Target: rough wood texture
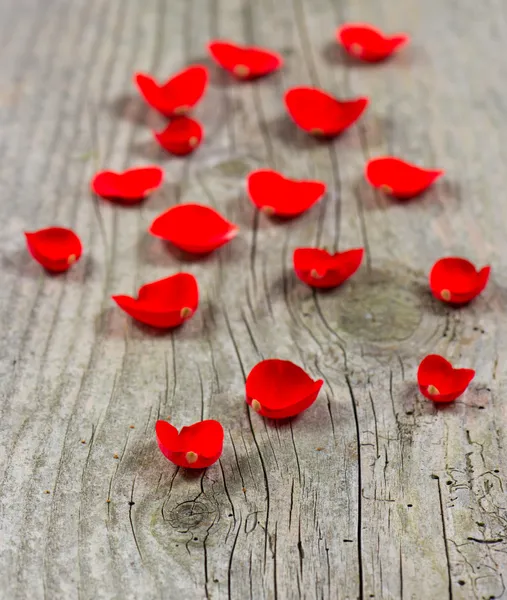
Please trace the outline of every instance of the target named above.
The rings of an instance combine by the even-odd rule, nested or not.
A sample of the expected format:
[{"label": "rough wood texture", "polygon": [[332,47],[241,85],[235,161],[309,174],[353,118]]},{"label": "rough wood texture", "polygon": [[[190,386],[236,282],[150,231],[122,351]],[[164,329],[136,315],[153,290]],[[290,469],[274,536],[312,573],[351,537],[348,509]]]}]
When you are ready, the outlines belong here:
[{"label": "rough wood texture", "polygon": [[[503,487],[506,474],[507,301],[506,214],[507,109],[505,47],[507,16],[505,1],[384,0],[2,0],[0,11],[0,130],[1,232],[0,595],[1,599],[211,599],[504,598],[507,561],[507,504]],[[137,99],[130,80],[134,70],[148,70],[163,78],[188,63],[205,60],[205,43],[214,36],[271,46],[287,57],[284,72],[254,84],[238,85],[212,67],[212,85],[197,113],[206,127],[206,142],[191,159],[170,159],[158,153],[148,130],[161,124]],[[259,359],[273,356],[295,360],[326,385],[313,408],[290,423],[268,423],[245,409],[244,376]],[[145,231],[152,218],[171,204],[193,200],[211,204],[242,227],[241,237],[206,260],[185,264]],[[112,293],[132,293],[142,284],[184,268],[197,275],[203,298],[199,313],[175,334],[157,334],[132,324],[109,300]],[[372,106],[361,123],[329,146],[298,133],[285,116],[280,96],[285,88],[304,83],[318,84],[341,96],[371,95]],[[244,175],[256,166],[273,166],[293,175],[318,177],[329,184],[328,198],[301,219],[280,226],[256,214],[244,194]],[[174,467],[159,453],[154,436],[155,420],[169,416],[177,427],[204,417],[220,418],[226,430],[224,453],[218,465],[195,475]],[[317,295],[295,280],[290,264],[293,247],[316,244],[344,248],[365,244],[369,262],[343,290]],[[388,153],[447,170],[447,177],[419,201],[398,206],[371,191],[362,181],[366,158]],[[494,279],[483,296],[466,309],[452,311],[437,305],[427,294],[426,274],[435,259],[452,252],[493,266]],[[139,209],[124,209],[91,199],[87,185],[96,166],[119,168],[158,161],[166,168],[165,189]],[[334,27],[347,20],[368,20],[388,29],[412,32],[413,45],[391,62],[373,67],[347,63],[334,44]],[[470,392],[450,408],[438,410],[416,393],[415,372],[420,358],[432,350],[478,372]],[[86,255],[66,276],[50,278],[27,256],[22,232],[54,223],[75,227],[85,243]]]}]

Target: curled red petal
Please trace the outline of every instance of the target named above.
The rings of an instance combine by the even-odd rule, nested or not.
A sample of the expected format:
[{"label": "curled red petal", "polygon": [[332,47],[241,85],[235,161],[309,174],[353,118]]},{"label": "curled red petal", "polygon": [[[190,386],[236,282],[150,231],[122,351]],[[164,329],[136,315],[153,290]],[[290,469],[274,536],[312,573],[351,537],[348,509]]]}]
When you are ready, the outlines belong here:
[{"label": "curled red petal", "polygon": [[207,206],[196,204],[182,204],[172,207],[157,217],[150,226],[149,233],[170,242],[180,249],[193,254],[205,254],[209,253],[230,241],[238,234],[239,228],[227,220],[215,210]]},{"label": "curled red petal", "polygon": [[269,74],[279,69],[283,64],[283,58],[277,53],[267,49],[258,47],[250,47],[238,45],[228,41],[224,41],[217,40],[209,43],[208,48],[210,55],[218,65],[235,76],[236,78],[244,80],[249,80],[261,77]]},{"label": "curled red petal", "polygon": [[151,75],[143,73],[135,73],[134,81],[147,104],[165,116],[170,118],[187,114],[198,102],[205,93],[208,81],[208,72],[205,66],[193,65],[177,73],[163,84],[158,83]]},{"label": "curled red petal", "polygon": [[449,361],[438,355],[427,355],[419,365],[417,376],[418,384],[421,392],[426,398],[435,402],[451,402],[455,400],[464,393],[475,375],[475,371],[471,369],[455,369]]},{"label": "curled red petal", "polygon": [[307,210],[317,202],[324,194],[326,190],[326,185],[320,181],[300,180],[290,179],[273,170],[258,170],[249,174],[247,181],[247,188],[250,199],[259,209],[267,214],[285,218],[291,218],[299,215]]},{"label": "curled red petal", "polygon": [[125,204],[133,204],[141,201],[147,197],[162,184],[163,176],[163,170],[159,167],[153,166],[151,167],[135,167],[122,172],[106,171],[102,171],[95,174],[92,180],[91,185],[92,191],[96,194],[104,198]]},{"label": "curled red petal", "polygon": [[438,299],[453,305],[460,305],[467,304],[483,291],[487,284],[490,274],[490,266],[483,267],[479,272],[470,261],[463,258],[457,257],[447,257],[439,260],[434,264],[430,272],[429,279],[430,288],[434,296]]},{"label": "curled red petal", "polygon": [[156,434],[159,447],[164,456],[179,467],[198,469],[210,466],[220,458],[223,449],[224,431],[222,425],[216,420],[205,420],[192,425],[183,427],[179,433],[175,427],[167,422],[160,420],[156,422]]},{"label": "curled red petal", "polygon": [[289,361],[277,359],[269,359],[260,362],[250,372],[246,381],[246,401],[260,415],[275,419],[291,417],[305,410],[315,402],[324,380],[314,380],[300,367]]},{"label": "curled red petal", "polygon": [[338,41],[349,55],[366,62],[376,62],[384,60],[398,50],[409,41],[409,36],[405,34],[386,35],[380,30],[368,24],[356,23],[350,23],[344,25],[338,29],[336,33]]},{"label": "curled red petal", "polygon": [[204,132],[202,126],[197,120],[186,117],[179,117],[172,120],[164,130],[160,132],[154,132],[154,137],[164,150],[174,155],[183,156],[193,152],[200,144],[203,138]]},{"label": "curled red petal", "polygon": [[63,272],[69,269],[73,264],[79,260],[82,254],[82,245],[80,239],[71,229],[60,227],[50,227],[33,232],[25,232],[27,247],[33,258],[49,271],[54,272]]},{"label": "curled red petal", "polygon": [[286,107],[290,116],[299,127],[308,133],[322,137],[334,137],[340,134],[358,120],[368,106],[369,99],[364,97],[348,100],[339,100],[320,89],[308,87],[297,87],[287,91],[284,98]]},{"label": "curled red petal", "polygon": [[386,193],[394,197],[401,199],[409,199],[422,193],[440,177],[444,174],[443,170],[424,169],[415,165],[394,157],[379,157],[369,161],[366,166],[365,175],[368,182],[375,188],[379,188]]},{"label": "curled red petal", "polygon": [[313,248],[299,248],[294,251],[293,258],[294,270],[299,279],[311,287],[322,288],[333,288],[339,286],[353,275],[357,271],[361,264],[364,254],[364,248],[359,248],[331,254],[325,249]]},{"label": "curled red petal", "polygon": [[198,307],[199,295],[197,282],[194,276],[188,273],[179,273],[172,276],[144,285],[139,289],[137,298],[124,295],[117,295],[112,297],[121,309],[139,322],[158,328],[173,328],[180,325],[192,317]]}]

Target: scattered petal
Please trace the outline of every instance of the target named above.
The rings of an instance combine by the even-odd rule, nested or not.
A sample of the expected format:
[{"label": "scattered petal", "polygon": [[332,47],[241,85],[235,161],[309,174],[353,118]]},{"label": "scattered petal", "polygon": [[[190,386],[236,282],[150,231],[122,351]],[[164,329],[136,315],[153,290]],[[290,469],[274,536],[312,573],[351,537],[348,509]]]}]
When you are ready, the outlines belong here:
[{"label": "scattered petal", "polygon": [[368,24],[350,23],[343,26],[336,31],[337,39],[347,53],[352,56],[363,61],[370,62],[376,62],[384,60],[398,50],[409,41],[409,36],[405,34],[386,35],[380,30]]},{"label": "scattered petal", "polygon": [[261,77],[269,74],[279,69],[283,64],[283,60],[280,55],[267,49],[256,47],[247,47],[224,41],[213,41],[208,44],[208,49],[211,56],[218,65],[235,76],[236,78],[244,80],[249,80]]},{"label": "scattered petal", "polygon": [[395,157],[380,157],[371,160],[367,163],[365,174],[367,180],[373,187],[377,188],[394,197],[401,199],[409,199],[422,193],[435,182],[438,178],[444,174],[444,170],[438,170],[424,169]]},{"label": "scattered petal", "polygon": [[310,407],[316,399],[324,380],[314,381],[302,368],[289,361],[274,359],[269,359],[260,362],[250,372],[246,381],[246,400],[253,410],[263,416],[274,419],[285,418],[294,416]]},{"label": "scattered petal", "polygon": [[205,66],[193,65],[179,72],[163,84],[158,83],[154,78],[147,74],[137,72],[134,77],[134,81],[147,104],[165,116],[170,118],[187,114],[204,95],[208,81],[208,72]]},{"label": "scattered petal", "polygon": [[357,271],[361,264],[364,253],[364,248],[359,248],[331,254],[326,250],[317,248],[299,248],[294,251],[293,258],[294,269],[299,279],[311,287],[322,288],[333,288],[339,286],[353,275]]},{"label": "scattered petal", "polygon": [[369,104],[369,98],[361,97],[350,100],[339,100],[320,89],[308,87],[297,87],[287,91],[284,98],[286,107],[290,116],[299,127],[310,134],[321,137],[334,137],[338,135],[358,120]]},{"label": "scattered petal", "polygon": [[33,258],[49,271],[54,272],[63,272],[67,270],[76,262],[80,259],[82,252],[82,245],[78,236],[70,229],[59,227],[50,227],[33,232],[25,232],[27,247]]},{"label": "scattered petal", "polygon": [[326,185],[320,181],[300,180],[290,179],[273,170],[258,170],[249,174],[247,181],[248,195],[257,208],[269,215],[286,218],[290,218],[300,215],[316,203],[324,194],[326,190]]},{"label": "scattered petal", "polygon": [[193,152],[200,144],[204,134],[203,129],[199,122],[193,119],[186,117],[179,117],[172,120],[166,128],[160,132],[154,132],[154,137],[164,150],[174,155],[183,156]]},{"label": "scattered petal", "polygon": [[161,185],[163,178],[163,171],[160,167],[154,166],[152,167],[142,167],[132,168],[122,172],[106,171],[98,172],[93,178],[91,184],[92,191],[99,196],[111,200],[125,204],[133,204],[141,201],[146,198]]},{"label": "scattered petal", "polygon": [[215,463],[221,456],[223,448],[224,433],[222,425],[218,421],[212,420],[205,420],[182,428],[180,432],[169,422],[159,420],[156,424],[156,434],[159,447],[164,456],[179,467],[196,469],[200,469],[208,467]]},{"label": "scattered petal", "polygon": [[238,234],[239,228],[227,220],[215,210],[207,206],[196,204],[181,204],[172,207],[157,217],[153,222],[149,231],[152,235],[162,238],[184,251],[195,254],[205,254],[209,253],[230,241]]},{"label": "scattered petal", "polygon": [[427,355],[419,365],[417,376],[418,383],[421,393],[428,399],[433,401],[442,403],[451,402],[455,400],[464,393],[475,375],[475,371],[471,369],[455,369],[449,361],[438,355]]},{"label": "scattered petal", "polygon": [[198,307],[199,295],[197,282],[194,276],[188,273],[180,273],[151,283],[146,284],[139,289],[137,299],[126,295],[118,295],[111,297],[122,310],[138,321],[156,328],[175,328],[193,316]]},{"label": "scattered petal", "polygon": [[475,266],[469,261],[463,258],[455,257],[446,257],[437,261],[432,268],[429,277],[429,283],[432,293],[436,298],[453,305],[460,305],[467,304],[482,292],[486,286],[490,275],[490,266],[483,267],[480,271],[477,271]]}]

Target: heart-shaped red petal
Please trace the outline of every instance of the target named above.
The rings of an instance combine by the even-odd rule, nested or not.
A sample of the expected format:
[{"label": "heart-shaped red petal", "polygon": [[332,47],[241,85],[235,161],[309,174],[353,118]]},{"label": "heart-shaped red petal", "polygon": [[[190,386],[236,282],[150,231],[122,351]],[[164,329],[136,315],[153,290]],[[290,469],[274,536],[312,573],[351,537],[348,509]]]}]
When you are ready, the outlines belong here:
[{"label": "heart-shaped red petal", "polygon": [[178,466],[186,468],[199,469],[208,467],[215,463],[221,456],[223,448],[224,433],[222,425],[218,421],[212,420],[205,420],[182,428],[180,432],[171,424],[165,421],[159,420],[156,424],[156,434],[159,447],[166,458]]},{"label": "heart-shaped red petal", "polygon": [[361,97],[350,100],[339,100],[320,89],[308,87],[297,87],[287,91],[284,98],[286,107],[290,116],[297,125],[306,132],[313,135],[323,137],[334,137],[340,134],[358,120],[368,106],[369,98]]},{"label": "heart-shaped red petal", "polygon": [[185,115],[194,107],[204,94],[208,83],[208,72],[205,66],[195,65],[180,71],[163,84],[158,83],[152,76],[142,73],[136,73],[134,77],[135,83],[148,105],[167,117],[172,117]]},{"label": "heart-shaped red petal", "polygon": [[204,133],[201,124],[196,120],[186,117],[180,117],[172,120],[166,128],[161,132],[154,132],[154,137],[164,150],[174,155],[183,156],[193,152],[201,143]]},{"label": "heart-shaped red petal", "polygon": [[483,291],[487,284],[490,274],[490,266],[483,267],[480,271],[477,271],[475,266],[469,261],[463,258],[457,257],[447,257],[439,260],[433,265],[429,277],[429,283],[431,291],[436,298],[452,305],[460,305],[467,304]]},{"label": "heart-shaped red petal", "polygon": [[199,295],[197,282],[194,276],[188,273],[179,273],[172,276],[150,283],[146,284],[139,289],[137,299],[126,295],[117,295],[112,297],[119,307],[133,318],[145,324],[159,328],[175,328],[193,316],[198,307]]},{"label": "heart-shaped red petal", "polygon": [[25,232],[27,247],[33,258],[49,271],[54,272],[63,272],[67,270],[76,262],[80,259],[82,252],[82,245],[80,239],[71,229],[59,227],[50,227],[33,232]]},{"label": "heart-shaped red petal", "polygon": [[274,170],[258,170],[249,174],[247,181],[247,189],[250,198],[257,208],[269,215],[285,218],[290,218],[300,215],[316,203],[324,194],[326,190],[326,185],[318,181],[289,179]]},{"label": "heart-shaped red petal", "polygon": [[162,184],[163,176],[163,171],[160,167],[154,166],[152,167],[139,167],[129,169],[123,172],[105,171],[98,172],[93,178],[91,184],[92,191],[96,194],[104,198],[125,204],[133,204],[141,201],[147,197]]},{"label": "heart-shaped red petal", "polygon": [[227,220],[215,210],[207,206],[196,204],[181,204],[172,207],[157,217],[153,222],[149,231],[152,235],[162,238],[184,251],[195,254],[205,254],[209,253],[230,241],[238,234],[239,228]]},{"label": "heart-shaped red petal", "polygon": [[218,65],[235,76],[236,78],[244,80],[249,80],[261,77],[269,74],[280,68],[283,64],[283,58],[277,53],[264,48],[241,46],[228,41],[218,41],[213,41],[208,44],[208,49],[211,56]]},{"label": "heart-shaped red petal", "polygon": [[347,251],[330,254],[327,250],[316,248],[299,248],[294,251],[293,257],[293,261],[295,272],[299,279],[311,287],[322,288],[333,288],[339,286],[353,275],[357,271],[361,264],[363,258],[364,252],[363,248],[352,249]]},{"label": "heart-shaped red petal", "polygon": [[310,407],[316,399],[324,380],[314,381],[302,368],[289,361],[277,359],[267,359],[257,364],[248,375],[246,382],[246,401],[256,412],[263,416],[274,419],[285,418],[294,416]]},{"label": "heart-shaped red petal", "polygon": [[422,193],[440,177],[444,174],[444,170],[438,170],[424,169],[395,157],[381,157],[370,160],[367,164],[365,172],[366,179],[373,187],[377,188],[394,197],[401,199],[409,199]]},{"label": "heart-shaped red petal", "polygon": [[475,371],[471,369],[455,369],[449,361],[438,355],[430,355],[425,357],[419,366],[417,376],[418,383],[421,393],[427,398],[435,402],[451,402],[455,400],[464,393],[475,375]]},{"label": "heart-shaped red petal", "polygon": [[363,61],[370,62],[376,62],[384,60],[398,50],[409,41],[409,37],[405,34],[386,35],[380,30],[368,24],[356,23],[349,23],[339,28],[336,33],[338,42],[342,45],[345,51],[350,55]]}]

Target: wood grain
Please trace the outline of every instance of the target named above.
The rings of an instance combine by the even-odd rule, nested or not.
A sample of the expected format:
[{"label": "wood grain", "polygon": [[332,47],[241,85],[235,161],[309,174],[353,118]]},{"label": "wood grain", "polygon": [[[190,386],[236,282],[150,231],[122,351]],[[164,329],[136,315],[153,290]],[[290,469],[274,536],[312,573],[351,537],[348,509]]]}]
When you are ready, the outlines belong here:
[{"label": "wood grain", "polygon": [[[445,2],[437,0],[277,0],[3,0],[0,12],[1,341],[0,346],[0,598],[4,599],[292,599],[486,599],[507,597],[506,409],[507,369],[507,271],[504,191],[507,187],[506,5],[500,0]],[[211,87],[196,113],[206,128],[206,142],[191,158],[174,160],[159,154],[149,132],[162,124],[137,98],[131,80],[134,70],[147,70],[162,78],[193,62],[206,63],[205,42],[216,37],[269,46],[283,53],[287,64],[281,73],[253,84],[238,84],[211,65]],[[246,409],[243,379],[258,360],[269,357],[292,359],[326,383],[315,406],[289,423],[269,423]],[[207,259],[185,263],[145,231],[151,220],[165,208],[185,200],[207,203],[241,226],[240,237]],[[183,269],[197,275],[202,295],[201,309],[180,331],[162,335],[134,324],[111,303],[111,294],[132,293],[142,284]],[[316,84],[340,96],[370,95],[372,105],[361,122],[332,144],[321,144],[298,132],[285,115],[281,99],[284,89],[301,84]],[[289,175],[320,178],[330,186],[327,198],[301,218],[281,226],[256,213],[244,194],[244,177],[251,169],[263,166],[280,169]],[[157,418],[169,418],[178,427],[203,418],[219,418],[226,430],[224,453],[218,464],[197,475],[174,467],[159,453],[153,431]],[[314,293],[295,279],[290,262],[294,247],[317,244],[337,249],[365,245],[369,261],[349,284],[331,294]],[[362,180],[367,158],[389,153],[446,170],[447,176],[419,201],[399,205],[373,192]],[[493,280],[481,298],[459,312],[437,305],[427,293],[426,274],[436,258],[453,253],[493,267]],[[138,209],[125,209],[90,198],[88,181],[98,166],[116,169],[155,162],[164,165],[165,188]],[[371,21],[388,30],[411,32],[413,44],[389,63],[367,67],[344,60],[334,42],[334,28],[345,21]],[[22,232],[52,224],[74,227],[84,241],[86,256],[64,277],[48,277],[27,255]],[[450,408],[437,409],[418,395],[414,381],[418,362],[428,352],[442,353],[460,366],[477,369],[470,391]]]}]

